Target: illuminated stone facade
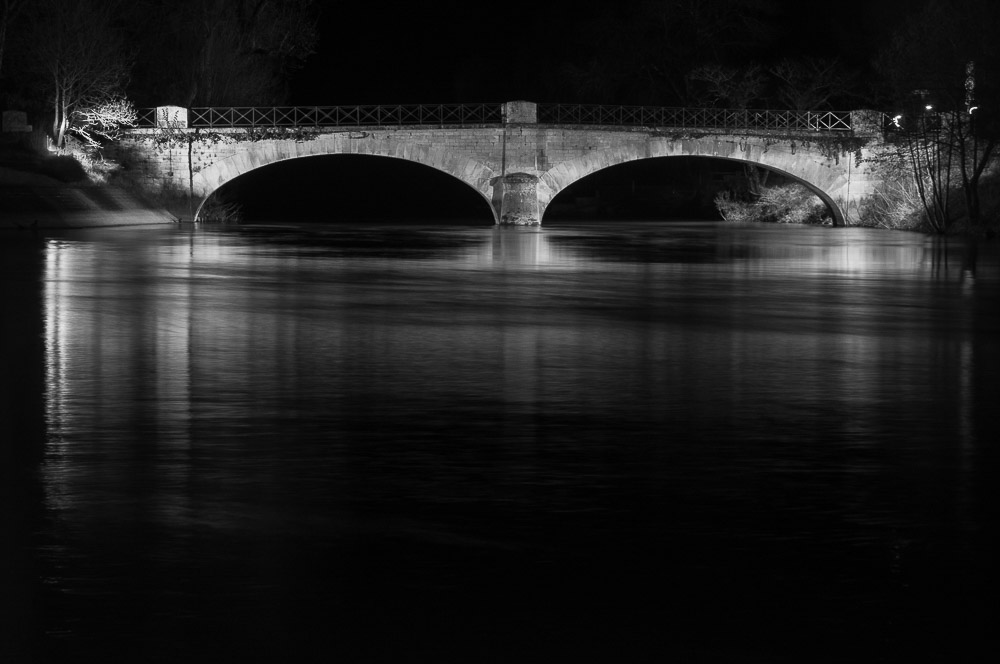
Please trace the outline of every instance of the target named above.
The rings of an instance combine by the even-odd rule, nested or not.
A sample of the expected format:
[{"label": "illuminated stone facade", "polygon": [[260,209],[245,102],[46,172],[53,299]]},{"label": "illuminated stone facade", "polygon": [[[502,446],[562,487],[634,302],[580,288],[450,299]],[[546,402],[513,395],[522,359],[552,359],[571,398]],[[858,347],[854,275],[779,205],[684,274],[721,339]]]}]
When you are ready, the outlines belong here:
[{"label": "illuminated stone facade", "polygon": [[534,103],[514,101],[505,105],[506,126],[486,125],[453,127],[417,126],[267,130],[256,135],[243,129],[200,130],[172,127],[168,138],[162,129],[137,129],[119,144],[119,157],[127,161],[134,177],[151,192],[166,189],[193,193],[195,210],[220,186],[256,168],[281,161],[321,155],[353,154],[405,159],[449,173],[477,191],[491,204],[497,223],[539,224],[551,200],[570,184],[601,169],[641,159],[678,156],[705,156],[752,163],[780,172],[810,187],[830,208],[838,225],[871,193],[874,183],[864,159],[882,139],[874,125],[865,123],[864,112],[858,112],[853,136],[862,136],[868,140],[859,160],[853,154],[834,149],[815,132],[802,132],[801,136],[757,134],[747,135],[637,128],[545,125],[536,123]]}]

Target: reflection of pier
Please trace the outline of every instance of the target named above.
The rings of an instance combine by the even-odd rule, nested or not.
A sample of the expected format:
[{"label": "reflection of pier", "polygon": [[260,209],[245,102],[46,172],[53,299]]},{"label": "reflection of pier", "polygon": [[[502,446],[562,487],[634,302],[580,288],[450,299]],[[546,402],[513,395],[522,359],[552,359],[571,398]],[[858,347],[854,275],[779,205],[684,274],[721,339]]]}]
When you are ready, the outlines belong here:
[{"label": "reflection of pier", "polygon": [[[711,242],[717,246],[712,259],[731,260],[733,256],[744,256],[733,267],[771,269],[783,263],[792,271],[808,272],[817,269],[856,273],[878,272],[885,269],[923,271],[929,259],[940,269],[947,269],[947,257],[930,252],[921,238],[889,248],[881,244],[872,245],[867,238],[872,229],[855,228],[843,230],[842,242],[834,244],[813,244],[791,245],[781,242],[772,245],[754,244],[752,255],[745,255],[746,246],[739,227],[722,224],[705,224],[702,231],[695,230],[699,225],[688,226],[678,223],[675,228],[684,227],[694,237],[712,227],[724,231],[721,235],[712,234]],[[549,227],[497,226],[486,236],[485,241],[467,250],[467,260],[474,263],[496,265],[513,268],[546,267],[578,267],[585,264],[590,269],[611,258],[618,259],[615,241],[610,239],[605,247],[599,239],[585,246],[559,242],[559,232]],[[682,264],[691,260],[683,243],[667,245],[683,256]],[[617,234],[611,227],[594,228],[598,238],[603,232],[613,236]],[[952,256],[955,268],[965,257]],[[766,230],[773,232],[784,232],[781,226]],[[664,264],[671,264],[670,256],[665,256]],[[656,250],[655,245],[648,245],[646,250]]]},{"label": "reflection of pier", "polygon": [[501,227],[496,229],[490,237],[490,255],[493,262],[508,265],[537,266],[551,262],[553,258],[550,245],[545,234],[536,228]]},{"label": "reflection of pier", "polygon": [[476,245],[467,252],[466,259],[474,264],[486,264],[497,267],[514,269],[552,267],[572,268],[587,264],[592,270],[595,265],[594,257],[590,257],[567,245],[552,239],[556,234],[552,230],[536,226],[496,226],[486,237],[484,243]]}]

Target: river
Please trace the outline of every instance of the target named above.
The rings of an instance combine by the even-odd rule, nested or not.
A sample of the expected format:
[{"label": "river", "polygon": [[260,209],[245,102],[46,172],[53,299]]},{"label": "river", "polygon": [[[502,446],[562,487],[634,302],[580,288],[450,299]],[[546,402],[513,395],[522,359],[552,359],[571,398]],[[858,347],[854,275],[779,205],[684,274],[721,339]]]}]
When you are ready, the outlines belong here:
[{"label": "river", "polygon": [[474,225],[338,224],[93,229],[0,237],[3,312],[4,521],[4,662],[307,662],[716,662],[967,661],[991,640],[997,617],[997,449],[1000,354],[1000,246],[873,230],[714,223],[591,222],[517,229]]}]

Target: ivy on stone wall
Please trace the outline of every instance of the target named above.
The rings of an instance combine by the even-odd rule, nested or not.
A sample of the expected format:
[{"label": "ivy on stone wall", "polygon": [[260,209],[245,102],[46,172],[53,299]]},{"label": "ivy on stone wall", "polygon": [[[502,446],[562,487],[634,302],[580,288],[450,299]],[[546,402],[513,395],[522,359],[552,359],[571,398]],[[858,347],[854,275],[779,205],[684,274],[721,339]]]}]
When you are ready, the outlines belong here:
[{"label": "ivy on stone wall", "polygon": [[301,142],[312,140],[321,133],[317,128],[283,127],[249,127],[227,132],[201,128],[190,130],[169,126],[163,126],[150,133],[130,132],[127,137],[132,140],[142,142],[149,141],[159,151],[182,148],[186,148],[190,143],[210,144],[212,145],[242,142],[258,142],[268,140],[290,140]]},{"label": "ivy on stone wall", "polygon": [[313,140],[321,133],[318,128],[308,127],[249,127],[236,134],[229,134],[237,140],[245,142],[257,142],[265,140],[292,140],[296,142],[301,142]]},{"label": "ivy on stone wall", "polygon": [[790,135],[769,134],[765,135],[748,135],[741,138],[741,149],[744,144],[749,144],[750,138],[763,139],[765,154],[773,145],[787,144],[794,155],[799,148],[809,150],[814,146],[825,158],[839,164],[841,156],[853,155],[856,167],[862,163],[863,156],[862,151],[871,141],[871,137],[864,137],[848,134],[823,134],[813,137],[805,138],[801,135]]},{"label": "ivy on stone wall", "polygon": [[131,132],[126,136],[133,141],[143,143],[148,142],[159,151],[182,148],[186,148],[192,142],[204,142],[215,144],[233,142],[234,138],[230,135],[219,132],[204,132],[199,129],[191,131],[168,126],[159,127],[152,133]]},{"label": "ivy on stone wall", "polygon": [[[823,157],[839,164],[841,156],[850,154],[855,158],[855,166],[860,166],[862,159],[862,151],[873,139],[849,134],[841,134],[833,133],[816,135],[815,137],[803,138],[802,134],[787,134],[770,133],[766,134],[746,134],[738,137],[740,150],[747,152],[754,141],[763,143],[765,154],[773,145],[788,144],[793,155],[800,148],[809,150],[814,144]],[[708,132],[677,132],[653,131],[651,136],[667,138],[672,141],[696,140],[719,135]]]},{"label": "ivy on stone wall", "polygon": [[685,140],[697,140],[712,135],[707,132],[670,132],[659,130],[653,130],[649,135],[653,137],[665,137],[672,141],[677,142]]},{"label": "ivy on stone wall", "polygon": [[[853,155],[855,167],[859,167],[862,162],[862,150],[871,142],[871,138],[848,135],[831,134],[822,136],[812,140],[802,141],[801,145],[808,149],[814,143],[825,158],[834,160],[838,164],[841,155]],[[793,140],[793,151],[795,144]]]}]

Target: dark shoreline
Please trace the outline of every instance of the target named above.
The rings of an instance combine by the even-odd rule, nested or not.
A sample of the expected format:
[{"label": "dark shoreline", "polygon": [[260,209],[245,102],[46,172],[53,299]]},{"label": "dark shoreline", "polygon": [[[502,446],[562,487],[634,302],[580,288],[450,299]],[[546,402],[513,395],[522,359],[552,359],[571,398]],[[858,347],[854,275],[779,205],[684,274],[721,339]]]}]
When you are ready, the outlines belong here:
[{"label": "dark shoreline", "polygon": [[35,136],[3,134],[0,143],[0,232],[33,229],[55,229],[160,224],[166,224],[178,221],[176,216],[121,185],[95,181],[76,158],[69,154],[54,154],[44,148],[44,140],[38,140]]},{"label": "dark shoreline", "polygon": [[67,183],[39,173],[0,165],[0,229],[17,231],[32,228],[43,229],[162,224],[175,223],[178,219],[165,210],[152,207],[120,187],[82,182]]}]

